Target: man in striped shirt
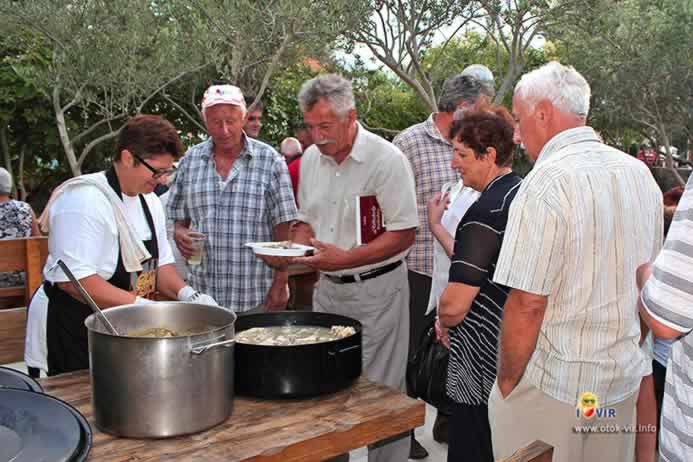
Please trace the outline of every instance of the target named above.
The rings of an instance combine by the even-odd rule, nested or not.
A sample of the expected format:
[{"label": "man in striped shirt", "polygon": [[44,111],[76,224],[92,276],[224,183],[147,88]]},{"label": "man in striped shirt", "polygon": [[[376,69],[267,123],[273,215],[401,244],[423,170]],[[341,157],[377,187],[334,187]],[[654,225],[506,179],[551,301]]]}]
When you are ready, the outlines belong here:
[{"label": "man in striped shirt", "polygon": [[637,268],[658,254],[662,240],[662,194],[644,163],[602,143],[586,123],[591,89],[583,77],[571,67],[552,62],[524,76],[516,86],[512,107],[516,118],[516,136],[536,164],[522,184],[513,203],[493,281],[513,288],[504,306],[497,380],[488,402],[495,458],[507,458],[517,449],[539,439],[554,447],[554,462],[575,461],[633,461],[635,446],[636,402],[642,378],[652,373],[650,359],[640,348],[641,330],[636,308],[637,290],[634,275]]},{"label": "man in striped shirt", "polygon": [[681,462],[693,460],[693,335],[689,334],[693,327],[693,174],[689,179],[684,193],[673,218],[663,249],[654,262],[654,266],[644,265],[638,272],[638,284],[645,282],[642,292],[640,311],[647,324],[660,339],[673,339],[684,336],[673,343],[668,361],[660,431],[660,455],[663,462]]}]

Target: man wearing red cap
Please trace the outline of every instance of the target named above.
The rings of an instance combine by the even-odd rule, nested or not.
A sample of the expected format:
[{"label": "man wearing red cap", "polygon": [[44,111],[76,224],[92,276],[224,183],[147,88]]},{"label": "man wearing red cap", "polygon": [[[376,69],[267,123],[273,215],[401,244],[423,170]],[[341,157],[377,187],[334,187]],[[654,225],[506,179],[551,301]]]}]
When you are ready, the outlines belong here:
[{"label": "man wearing red cap", "polygon": [[251,249],[244,247],[247,242],[281,241],[288,238],[289,223],[298,217],[285,161],[273,148],[246,135],[243,130],[247,115],[244,97],[239,88],[231,85],[213,85],[205,92],[202,103],[202,113],[210,138],[206,141],[190,148],[180,163],[167,206],[167,215],[175,224],[175,241],[182,254],[187,257],[193,254],[191,231],[205,234],[205,256],[200,265],[190,266],[190,278],[195,287],[214,296],[220,305],[237,312],[244,312],[263,304],[268,308],[283,308],[288,300],[288,272],[274,270],[260,259],[255,258]]}]

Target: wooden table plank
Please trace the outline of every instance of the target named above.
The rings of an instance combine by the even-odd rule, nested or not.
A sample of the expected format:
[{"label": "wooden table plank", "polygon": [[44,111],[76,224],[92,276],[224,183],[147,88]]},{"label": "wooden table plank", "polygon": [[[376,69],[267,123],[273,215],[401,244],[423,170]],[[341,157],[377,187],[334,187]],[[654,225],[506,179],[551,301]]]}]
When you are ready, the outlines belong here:
[{"label": "wooden table plank", "polygon": [[171,460],[240,461],[266,462],[275,461],[320,461],[423,425],[425,414],[425,405],[383,385],[371,383],[362,377],[352,386],[335,394],[306,400],[263,400],[241,397],[234,398],[232,415],[227,421],[207,431],[193,435],[168,439],[152,440],[116,438],[97,430],[93,420],[88,371],[73,372],[40,380],[45,392],[72,404],[88,419],[94,431],[94,444],[88,460],[160,462]]}]

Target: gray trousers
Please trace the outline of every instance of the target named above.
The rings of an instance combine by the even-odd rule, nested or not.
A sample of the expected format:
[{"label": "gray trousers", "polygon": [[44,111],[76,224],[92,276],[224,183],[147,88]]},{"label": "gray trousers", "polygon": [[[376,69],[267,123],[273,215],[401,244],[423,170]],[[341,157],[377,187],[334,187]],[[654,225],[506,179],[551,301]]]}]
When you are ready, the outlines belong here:
[{"label": "gray trousers", "polygon": [[[391,272],[369,280],[345,284],[334,283],[325,277],[321,277],[315,291],[313,301],[314,311],[331,313],[351,317],[361,322],[363,326],[362,341],[363,367],[365,376],[372,382],[383,384],[404,392],[405,388],[405,375],[409,343],[409,293],[406,264],[403,264]],[[404,462],[408,460],[410,440],[408,431],[402,437],[379,442],[369,446],[368,462]]]}]

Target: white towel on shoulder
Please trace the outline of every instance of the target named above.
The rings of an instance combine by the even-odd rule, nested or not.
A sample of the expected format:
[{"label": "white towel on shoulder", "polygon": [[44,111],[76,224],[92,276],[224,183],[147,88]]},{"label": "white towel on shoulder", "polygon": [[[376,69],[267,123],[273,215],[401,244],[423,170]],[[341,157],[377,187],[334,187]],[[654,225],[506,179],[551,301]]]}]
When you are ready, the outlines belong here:
[{"label": "white towel on shoulder", "polygon": [[43,232],[49,232],[48,212],[52,204],[63,192],[72,187],[83,185],[91,185],[95,187],[105,195],[113,207],[119,238],[121,256],[126,272],[142,271],[141,262],[151,258],[151,255],[128,222],[121,199],[110,186],[103,172],[91,174],[87,174],[67,180],[55,189],[51,196],[38,221]]}]

